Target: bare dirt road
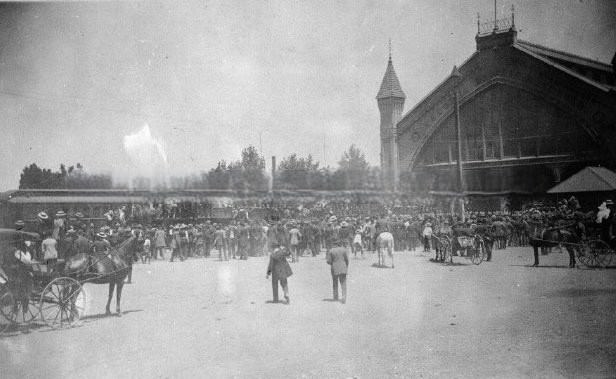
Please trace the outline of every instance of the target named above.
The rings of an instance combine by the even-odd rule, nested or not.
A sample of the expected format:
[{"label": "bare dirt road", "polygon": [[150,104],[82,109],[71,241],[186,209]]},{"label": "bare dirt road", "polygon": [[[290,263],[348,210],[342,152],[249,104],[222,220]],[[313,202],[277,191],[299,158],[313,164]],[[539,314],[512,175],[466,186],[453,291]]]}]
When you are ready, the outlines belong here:
[{"label": "bare dirt road", "polygon": [[267,258],[251,258],[247,261],[218,262],[214,259],[193,259],[178,263],[155,262],[150,265],[135,265],[134,284],[125,286],[122,317],[103,317],[107,286],[87,285],[87,315],[76,328],[55,331],[44,327],[24,329],[0,337],[0,378],[166,377],[254,377],[258,378],[327,377],[602,377],[616,376],[616,270],[567,269],[567,255],[555,253],[541,259],[543,267],[529,268],[533,255],[527,247],[496,251],[494,261],[475,266],[462,258],[456,258],[459,264],[450,267],[430,262],[422,253],[397,253],[395,270],[373,267],[376,258],[351,259],[347,305],[331,301],[331,277],[323,256],[306,258],[293,265],[294,274],[290,279],[291,305],[267,303],[271,298],[271,282],[265,279]]}]

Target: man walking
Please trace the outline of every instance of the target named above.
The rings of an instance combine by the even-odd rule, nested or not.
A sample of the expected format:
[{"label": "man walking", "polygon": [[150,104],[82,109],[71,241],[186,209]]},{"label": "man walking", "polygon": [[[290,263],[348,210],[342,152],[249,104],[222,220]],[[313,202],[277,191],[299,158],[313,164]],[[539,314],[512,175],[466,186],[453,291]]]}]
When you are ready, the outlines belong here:
[{"label": "man walking", "polygon": [[286,257],[290,254],[284,247],[280,247],[276,242],[273,246],[275,251],[270,256],[269,262],[266,275],[267,280],[271,274],[272,277],[273,302],[277,303],[279,301],[278,296],[278,281],[283,289],[286,304],[289,305],[290,301],[288,287],[288,283],[287,279],[293,274]]},{"label": "man walking", "polygon": [[292,256],[292,262],[298,262],[299,258],[299,246],[300,238],[303,236],[295,224],[296,223],[291,223],[289,232],[288,232],[291,252]]},{"label": "man walking", "polygon": [[154,259],[164,259],[164,249],[166,248],[165,233],[164,228],[157,228],[154,235],[154,244],[155,246]]},{"label": "man walking", "polygon": [[227,247],[226,234],[224,229],[220,225],[216,225],[216,231],[214,235],[214,241],[213,246],[219,251],[219,255],[220,261],[226,261],[229,259],[227,253]]},{"label": "man walking", "polygon": [[346,301],[346,277],[348,269],[349,261],[347,249],[339,239],[333,242],[333,248],[328,251],[326,256],[327,262],[331,267],[331,272],[333,283],[333,300],[339,300],[338,291],[339,283],[342,291],[342,296],[340,300],[343,305]]}]

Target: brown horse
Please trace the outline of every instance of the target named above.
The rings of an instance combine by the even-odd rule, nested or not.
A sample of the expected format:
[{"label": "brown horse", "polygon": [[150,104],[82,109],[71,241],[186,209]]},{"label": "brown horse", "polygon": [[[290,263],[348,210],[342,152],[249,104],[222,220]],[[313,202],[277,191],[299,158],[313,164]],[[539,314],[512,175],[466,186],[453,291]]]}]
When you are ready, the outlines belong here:
[{"label": "brown horse", "polygon": [[64,273],[84,283],[103,284],[109,284],[109,288],[108,301],[106,305],[106,315],[111,314],[110,309],[110,305],[113,295],[114,289],[116,289],[116,311],[118,316],[121,316],[120,305],[122,291],[125,279],[128,275],[132,265],[127,261],[132,258],[134,246],[136,241],[135,237],[131,236],[122,242],[115,248],[105,254],[91,254],[93,255],[79,254],[68,259],[65,265]]},{"label": "brown horse", "polygon": [[525,221],[524,224],[528,236],[529,244],[533,247],[534,255],[534,262],[533,267],[539,266],[539,248],[549,248],[557,246],[563,246],[567,251],[569,255],[569,268],[575,268],[576,262],[575,258],[576,248],[576,244],[579,243],[579,238],[573,229],[569,228],[552,227],[548,227],[541,222],[535,221]]}]

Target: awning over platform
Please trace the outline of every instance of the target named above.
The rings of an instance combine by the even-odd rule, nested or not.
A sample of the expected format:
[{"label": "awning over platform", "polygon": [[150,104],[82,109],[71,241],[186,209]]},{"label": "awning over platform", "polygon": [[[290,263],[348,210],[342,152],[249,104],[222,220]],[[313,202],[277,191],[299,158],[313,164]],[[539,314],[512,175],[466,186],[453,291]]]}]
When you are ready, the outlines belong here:
[{"label": "awning over platform", "polygon": [[603,167],[587,167],[547,191],[549,193],[565,193],[588,192],[595,192],[616,191],[616,173]]}]

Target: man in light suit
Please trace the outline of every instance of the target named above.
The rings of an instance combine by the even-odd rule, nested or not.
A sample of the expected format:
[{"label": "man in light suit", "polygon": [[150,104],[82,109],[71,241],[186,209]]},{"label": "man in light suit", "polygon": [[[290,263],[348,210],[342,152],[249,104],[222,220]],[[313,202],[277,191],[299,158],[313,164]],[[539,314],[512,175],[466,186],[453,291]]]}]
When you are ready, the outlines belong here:
[{"label": "man in light suit", "polygon": [[334,300],[338,300],[338,287],[340,283],[342,291],[342,296],[340,300],[343,305],[346,301],[346,277],[348,270],[349,261],[347,249],[340,240],[335,240],[333,244],[333,248],[328,251],[326,256],[327,262],[331,267],[331,271],[333,283],[333,296]]}]

